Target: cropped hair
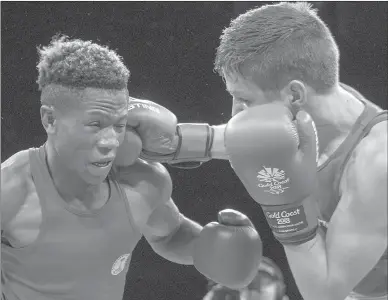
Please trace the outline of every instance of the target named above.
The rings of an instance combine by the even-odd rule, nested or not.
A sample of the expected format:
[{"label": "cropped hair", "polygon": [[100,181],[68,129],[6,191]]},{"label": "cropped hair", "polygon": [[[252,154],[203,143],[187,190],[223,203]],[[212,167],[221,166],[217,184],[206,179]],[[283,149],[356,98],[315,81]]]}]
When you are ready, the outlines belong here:
[{"label": "cropped hair", "polygon": [[111,90],[121,90],[127,88],[130,72],[124,64],[121,57],[114,51],[90,41],[85,41],[78,39],[70,39],[66,36],[55,36],[48,46],[38,47],[39,61],[37,67],[39,74],[37,82],[39,86],[39,91],[50,85],[58,85],[71,88],[80,89],[90,87]]},{"label": "cropped hair", "polygon": [[254,77],[257,85],[264,91],[275,91],[281,89],[289,82],[295,79],[303,81],[319,92],[328,90],[337,84],[339,79],[339,52],[338,47],[327,25],[318,17],[317,12],[311,5],[305,2],[292,3],[287,1],[272,5],[266,5],[250,10],[231,21],[230,27],[225,28],[220,38],[220,44],[217,49],[214,68],[223,77],[229,74],[236,74],[246,77],[246,71]]}]

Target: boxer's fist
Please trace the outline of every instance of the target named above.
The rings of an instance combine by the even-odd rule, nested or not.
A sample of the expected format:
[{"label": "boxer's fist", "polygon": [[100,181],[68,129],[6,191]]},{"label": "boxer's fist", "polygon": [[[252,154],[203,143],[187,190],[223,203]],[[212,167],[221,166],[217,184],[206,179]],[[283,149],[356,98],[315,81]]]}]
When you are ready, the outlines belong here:
[{"label": "boxer's fist", "polygon": [[115,161],[115,165],[122,166],[128,166],[133,164],[139,157],[146,158],[150,157],[157,161],[162,161],[161,157],[175,152],[178,139],[176,135],[177,119],[175,115],[167,109],[153,102],[146,100],[142,100],[131,98],[128,108],[126,133],[123,141],[118,150]]},{"label": "boxer's fist", "polygon": [[139,157],[142,150],[142,141],[140,137],[135,130],[132,129],[127,126],[126,131],[123,142],[118,149],[116,155],[114,162],[114,165],[119,166],[129,166],[134,164],[134,163]]},{"label": "boxer's fist", "polygon": [[[214,131],[212,127],[205,123],[189,123],[177,124],[177,119],[175,115],[166,108],[151,101],[131,98],[128,109],[127,120],[127,132],[125,140],[119,148],[116,160],[118,162],[125,162],[127,166],[129,161],[133,161],[132,157],[141,158],[148,161],[154,162],[169,163],[174,166],[184,168],[190,168],[199,166],[203,162],[205,162],[211,159],[211,150],[213,142],[213,135]],[[134,132],[138,135],[142,143],[140,143],[142,147],[139,155],[138,147],[139,143],[135,143]]]},{"label": "boxer's fist", "polygon": [[178,142],[178,138],[176,134],[177,122],[176,116],[166,108],[154,102],[146,100],[133,99],[129,104],[127,118],[127,127],[134,129],[139,135],[142,141],[142,152],[158,155],[162,155],[174,153],[176,150]]},{"label": "boxer's fist", "polygon": [[230,209],[222,210],[218,215],[218,223],[214,222],[210,223],[204,227],[194,245],[193,257],[194,265],[198,271],[208,278],[218,283],[233,289],[240,289],[250,284],[257,274],[262,256],[262,243],[259,235],[248,217],[241,213]]},{"label": "boxer's fist", "polygon": [[317,210],[315,201],[304,201],[312,193],[316,183],[318,143],[314,124],[310,116],[304,112],[299,112],[295,121],[289,109],[281,104],[272,103],[251,108],[239,113],[229,121],[225,133],[225,144],[229,157],[231,165],[249,193],[262,207],[269,223],[276,237],[283,243],[301,242],[314,236],[317,223]]}]

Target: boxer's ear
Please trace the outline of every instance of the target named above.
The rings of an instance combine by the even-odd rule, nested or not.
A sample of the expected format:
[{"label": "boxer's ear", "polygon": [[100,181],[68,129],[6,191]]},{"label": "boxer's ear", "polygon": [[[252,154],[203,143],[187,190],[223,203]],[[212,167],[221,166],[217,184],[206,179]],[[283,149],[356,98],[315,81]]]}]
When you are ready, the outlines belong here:
[{"label": "boxer's ear", "polygon": [[307,101],[307,89],[305,85],[302,81],[296,80],[291,80],[284,88],[284,94],[285,94],[287,98],[288,104],[293,112],[297,112],[300,110],[306,105]]},{"label": "boxer's ear", "polygon": [[47,134],[51,134],[55,133],[56,129],[56,121],[55,110],[52,106],[46,105],[42,105],[40,109],[41,118],[42,124],[47,133]]}]

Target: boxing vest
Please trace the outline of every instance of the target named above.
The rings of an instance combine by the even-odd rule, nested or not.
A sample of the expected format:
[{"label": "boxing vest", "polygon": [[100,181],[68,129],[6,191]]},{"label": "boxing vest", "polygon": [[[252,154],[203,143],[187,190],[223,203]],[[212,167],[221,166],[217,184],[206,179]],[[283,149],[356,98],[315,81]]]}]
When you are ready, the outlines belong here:
[{"label": "boxing vest", "polygon": [[1,243],[2,259],[2,274],[3,296],[6,300],[121,300],[123,296],[126,276],[132,252],[142,235],[134,224],[126,196],[115,179],[113,172],[109,174],[107,179],[110,187],[110,197],[102,208],[89,212],[82,212],[69,206],[59,195],[48,172],[45,161],[45,152],[43,146],[37,149],[33,148],[29,150],[29,156],[32,175],[40,202],[42,214],[42,221],[39,234],[35,242],[25,247],[19,248],[14,248],[6,244]]},{"label": "boxing vest", "polygon": [[[332,216],[340,200],[340,181],[347,163],[351,156],[353,151],[363,138],[366,137],[374,125],[383,121],[388,121],[388,111],[379,111],[378,107],[366,99],[359,93],[347,85],[342,84],[342,87],[351,93],[364,103],[365,107],[363,111],[356,121],[350,133],[334,153],[322,165],[318,167],[318,184],[315,193],[316,199],[320,199],[319,205],[321,213],[319,223],[325,233]],[[373,296],[383,296],[387,294],[387,250],[378,263],[356,287],[354,290],[354,295]]]}]

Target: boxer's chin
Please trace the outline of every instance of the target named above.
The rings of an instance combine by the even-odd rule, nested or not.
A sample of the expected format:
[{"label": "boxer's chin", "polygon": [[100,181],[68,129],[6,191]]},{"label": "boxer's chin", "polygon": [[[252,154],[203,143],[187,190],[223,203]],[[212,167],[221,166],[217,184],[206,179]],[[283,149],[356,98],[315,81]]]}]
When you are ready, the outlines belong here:
[{"label": "boxer's chin", "polygon": [[136,132],[132,131],[127,128],[127,131],[123,142],[120,146],[117,151],[116,157],[114,161],[114,165],[122,167],[127,166],[134,164],[139,157],[142,149],[142,142],[139,136]]}]

